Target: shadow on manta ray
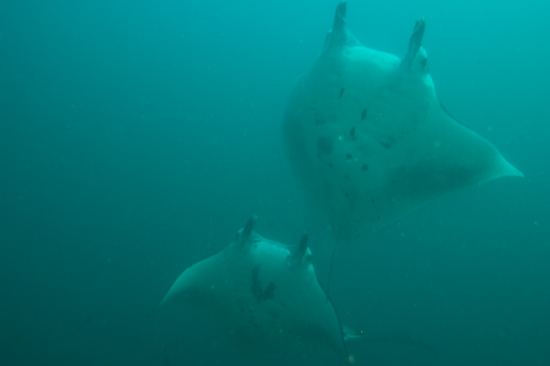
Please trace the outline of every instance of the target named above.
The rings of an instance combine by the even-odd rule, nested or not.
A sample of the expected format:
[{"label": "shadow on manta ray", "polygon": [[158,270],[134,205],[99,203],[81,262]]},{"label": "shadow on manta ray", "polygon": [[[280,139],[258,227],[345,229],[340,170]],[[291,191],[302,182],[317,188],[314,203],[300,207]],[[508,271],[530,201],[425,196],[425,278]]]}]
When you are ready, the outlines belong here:
[{"label": "shadow on manta ray", "polygon": [[241,352],[248,353],[272,354],[290,350],[303,350],[309,347],[322,347],[331,349],[343,362],[353,363],[354,359],[348,352],[347,343],[352,342],[408,344],[433,351],[430,347],[405,335],[388,332],[357,332],[341,324],[335,308],[317,280],[305,234],[297,245],[290,246],[263,237],[252,230],[257,219],[253,216],[237,234],[233,242],[219,252],[192,265],[181,273],[157,307],[163,307],[170,304],[178,309],[196,308],[213,319],[221,331]]}]

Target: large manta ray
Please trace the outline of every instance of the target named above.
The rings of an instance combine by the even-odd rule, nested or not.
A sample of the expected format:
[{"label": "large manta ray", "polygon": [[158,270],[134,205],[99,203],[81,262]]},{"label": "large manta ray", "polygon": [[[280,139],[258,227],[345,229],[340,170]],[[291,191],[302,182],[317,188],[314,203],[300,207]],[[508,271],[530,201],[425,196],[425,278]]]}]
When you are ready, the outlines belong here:
[{"label": "large manta ray", "polygon": [[338,240],[351,240],[366,232],[373,232],[446,195],[504,176],[522,176],[521,172],[507,162],[491,143],[465,127],[447,113],[438,100],[432,79],[428,72],[427,55],[421,44],[425,26],[423,18],[417,21],[405,56],[402,60],[393,55],[365,47],[351,34],[346,25],[346,4],[343,0],[337,7],[333,27],[327,36],[324,49],[310,70],[298,80],[288,103],[284,121],[284,136],[286,148],[292,169],[312,211]]}]

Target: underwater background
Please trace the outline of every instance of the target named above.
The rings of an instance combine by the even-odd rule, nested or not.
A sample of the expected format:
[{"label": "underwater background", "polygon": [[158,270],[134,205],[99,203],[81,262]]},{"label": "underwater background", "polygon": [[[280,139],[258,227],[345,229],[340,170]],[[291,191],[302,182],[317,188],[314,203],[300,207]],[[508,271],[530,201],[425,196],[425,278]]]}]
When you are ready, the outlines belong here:
[{"label": "underwater background", "polygon": [[[240,355],[205,317],[192,312],[149,314],[178,275],[188,266],[226,246],[251,214],[259,215],[258,232],[267,237],[292,244],[307,229],[319,281],[326,285],[333,240],[311,217],[294,180],[283,149],[281,125],[286,102],[296,78],[310,67],[322,48],[326,32],[331,28],[336,1],[234,1],[2,0],[0,10],[0,365],[165,365],[337,365],[337,359],[323,352],[259,357]],[[452,115],[496,145],[505,157],[525,174],[525,178],[500,179],[442,200],[371,236],[338,247],[329,293],[344,323],[360,329],[386,329],[411,335],[437,349],[437,355],[408,345],[366,344],[350,347],[358,365],[550,365],[550,81],[549,2],[545,0],[348,1],[348,23],[355,36],[367,46],[403,56],[416,19],[422,15],[428,22],[423,42],[439,98]]]}]

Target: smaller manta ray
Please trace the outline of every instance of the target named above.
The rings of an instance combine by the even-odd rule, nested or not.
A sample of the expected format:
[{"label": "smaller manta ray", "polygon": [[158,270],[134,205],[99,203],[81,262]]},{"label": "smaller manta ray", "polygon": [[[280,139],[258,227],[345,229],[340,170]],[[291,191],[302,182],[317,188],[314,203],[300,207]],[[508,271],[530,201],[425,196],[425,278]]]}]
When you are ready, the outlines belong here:
[{"label": "smaller manta ray", "polygon": [[376,231],[441,198],[464,189],[505,176],[522,176],[521,172],[511,165],[490,142],[465,127],[447,113],[438,100],[432,79],[428,71],[427,54],[421,46],[425,23],[423,19],[418,20],[409,41],[409,48],[403,59],[362,45],[351,33],[346,24],[346,4],[343,0],[337,7],[333,27],[327,36],[324,49],[308,72],[299,79],[288,102],[284,124],[284,139],[291,167],[309,206],[324,227],[328,227],[336,240],[352,240],[364,233]]},{"label": "smaller manta ray", "polygon": [[[218,253],[199,262],[186,269],[177,279],[159,305],[170,304],[194,307],[213,317],[222,332],[244,353],[276,353],[290,349],[302,349],[308,346],[318,346],[330,348],[345,362],[351,362],[346,348],[344,331],[333,305],[319,284],[311,260],[311,252],[307,244],[307,235],[303,236],[298,245],[290,246],[264,238],[252,230],[257,218],[252,217],[236,235],[235,240]],[[356,337],[350,334],[349,339]]]}]

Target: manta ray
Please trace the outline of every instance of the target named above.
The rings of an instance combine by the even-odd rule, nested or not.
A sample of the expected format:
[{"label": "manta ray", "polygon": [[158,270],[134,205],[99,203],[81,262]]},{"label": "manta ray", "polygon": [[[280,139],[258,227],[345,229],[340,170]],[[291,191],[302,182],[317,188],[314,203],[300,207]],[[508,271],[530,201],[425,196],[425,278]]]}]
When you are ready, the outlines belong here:
[{"label": "manta ray", "polygon": [[337,6],[333,27],[326,37],[324,48],[310,70],[297,81],[288,103],[283,124],[285,146],[292,170],[312,212],[337,240],[355,239],[365,232],[374,232],[439,199],[463,189],[506,176],[523,176],[521,172],[509,163],[492,144],[460,123],[446,112],[437,98],[433,82],[428,71],[427,54],[421,45],[426,23],[422,18],[416,22],[406,55],[402,58],[364,46],[352,35],[346,24],[346,2],[342,1]]},{"label": "manta ray", "polygon": [[307,348],[322,347],[330,349],[345,364],[353,363],[354,359],[348,352],[347,343],[381,343],[403,344],[425,349],[433,353],[433,349],[412,337],[400,333],[374,330],[357,331],[341,324],[332,302],[318,282],[311,259],[312,255],[306,233],[297,245],[288,245],[264,238],[253,230],[257,217],[253,217],[237,233],[234,240],[221,251],[187,268],[175,281],[156,309],[169,305],[183,311],[194,307],[213,319],[222,333],[242,352],[248,354],[275,354],[290,350],[302,351]]},{"label": "manta ray", "polygon": [[[345,341],[347,337],[332,303],[318,282],[311,260],[311,254],[305,234],[297,245],[288,245],[264,238],[252,229],[257,218],[253,217],[238,231],[234,240],[221,251],[189,267],[178,277],[159,305],[173,304],[181,308],[195,307],[214,319],[222,333],[242,352],[275,354],[288,349],[299,349],[315,345],[329,348],[345,362],[349,357]],[[348,331],[350,340],[356,338],[352,332]]]}]

